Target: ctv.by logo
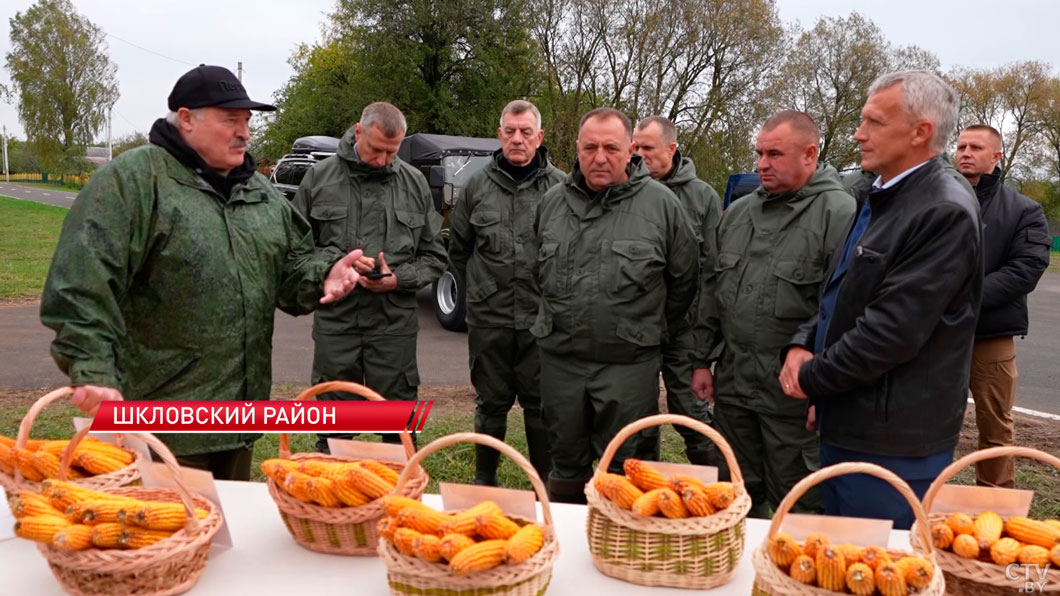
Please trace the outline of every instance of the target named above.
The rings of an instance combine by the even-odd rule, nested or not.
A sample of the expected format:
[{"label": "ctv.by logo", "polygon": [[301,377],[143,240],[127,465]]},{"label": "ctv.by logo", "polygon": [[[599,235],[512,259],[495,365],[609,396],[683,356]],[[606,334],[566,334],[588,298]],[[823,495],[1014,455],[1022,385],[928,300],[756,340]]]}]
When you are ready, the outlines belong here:
[{"label": "ctv.by logo", "polygon": [[1022,581],[1023,587],[1019,588],[1018,592],[1022,594],[1037,594],[1044,593],[1047,582],[1047,578],[1051,565],[1048,563],[1043,566],[1036,564],[1024,564],[1014,563],[1006,566],[1005,571],[1005,578],[1012,582]]}]

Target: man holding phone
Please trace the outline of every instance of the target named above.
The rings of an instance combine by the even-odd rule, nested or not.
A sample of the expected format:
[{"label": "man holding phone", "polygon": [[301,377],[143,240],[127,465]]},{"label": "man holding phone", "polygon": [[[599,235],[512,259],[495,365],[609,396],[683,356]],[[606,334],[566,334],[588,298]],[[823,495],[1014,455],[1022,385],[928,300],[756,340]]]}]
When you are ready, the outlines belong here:
[{"label": "man holding phone", "polygon": [[[359,120],[344,136],[335,155],[316,164],[305,176],[294,199],[295,208],[309,220],[318,255],[345,254],[347,246],[362,248],[365,255],[353,265],[362,278],[346,301],[315,312],[313,335],[315,348],[311,382],[315,384],[333,380],[346,380],[364,384],[391,400],[416,400],[419,381],[415,347],[418,330],[416,292],[442,275],[446,256],[439,232],[442,219],[435,210],[427,182],[418,170],[396,157],[406,130],[405,118],[397,107],[381,101],[366,106]],[[350,394],[324,394],[317,399],[359,399]],[[317,450],[328,453],[327,435],[318,435]],[[397,443],[399,435],[384,435],[384,441]]]}]

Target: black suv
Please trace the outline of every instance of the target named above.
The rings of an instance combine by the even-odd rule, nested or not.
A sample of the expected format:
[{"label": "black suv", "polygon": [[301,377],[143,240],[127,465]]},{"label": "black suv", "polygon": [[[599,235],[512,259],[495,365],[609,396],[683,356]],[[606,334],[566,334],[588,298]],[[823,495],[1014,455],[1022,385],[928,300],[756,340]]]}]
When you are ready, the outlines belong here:
[{"label": "black suv", "polygon": [[310,136],[297,139],[292,148],[292,152],[283,156],[277,163],[269,179],[276,188],[282,192],[289,200],[293,199],[301,181],[305,174],[315,163],[332,155],[337,151],[340,139],[328,136]]}]

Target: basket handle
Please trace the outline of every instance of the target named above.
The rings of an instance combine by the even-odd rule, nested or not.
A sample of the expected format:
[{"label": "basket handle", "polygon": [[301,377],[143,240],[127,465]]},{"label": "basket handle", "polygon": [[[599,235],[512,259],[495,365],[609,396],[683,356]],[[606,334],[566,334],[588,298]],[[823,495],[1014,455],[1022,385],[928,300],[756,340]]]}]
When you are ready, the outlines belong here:
[{"label": "basket handle", "polygon": [[399,477],[395,489],[395,494],[400,494],[404,486],[411,475],[411,471],[414,467],[418,467],[427,456],[441,449],[460,443],[473,443],[493,448],[513,461],[528,477],[542,507],[545,525],[551,528],[553,523],[548,496],[544,484],[530,462],[519,452],[508,444],[489,435],[469,432],[463,432],[447,435],[433,441],[415,453]]},{"label": "basket handle", "polygon": [[927,491],[923,500],[923,507],[926,512],[930,512],[937,496],[942,487],[960,471],[966,467],[981,461],[998,457],[1011,456],[1025,457],[1038,460],[1060,469],[1060,459],[1048,453],[1028,447],[1014,446],[999,446],[974,451],[955,461],[945,468],[932,483]]},{"label": "basket handle", "polygon": [[716,444],[723,455],[728,466],[733,484],[743,486],[742,474],[731,447],[721,434],[706,424],[687,416],[668,414],[658,414],[636,420],[622,428],[608,444],[599,461],[596,475],[606,473],[619,447],[634,434],[646,428],[668,424],[674,424],[684,426],[703,434]]},{"label": "basket handle", "polygon": [[774,514],[767,536],[771,539],[778,532],[783,521],[793,505],[812,487],[828,479],[849,474],[865,474],[884,480],[892,486],[906,499],[913,511],[917,529],[920,534],[927,555],[932,555],[934,550],[926,515],[920,502],[908,484],[893,472],[875,464],[860,462],[844,462],[823,468],[808,475],[794,485],[779,505]]},{"label": "basket handle", "polygon": [[[43,409],[52,403],[74,393],[75,388],[71,386],[65,386],[54,390],[37,399],[31,406],[20,423],[15,444],[19,449],[26,447],[32,426]],[[60,464],[60,479],[65,480],[65,472],[68,468],[69,462],[65,462]],[[20,482],[23,478],[20,469],[16,466],[14,472],[15,479]],[[121,433],[114,435],[117,446],[123,446]]]},{"label": "basket handle", "polygon": [[[185,528],[191,533],[197,533],[201,525],[195,513],[195,506],[191,496],[191,492],[184,483],[180,465],[168,447],[152,434],[146,433],[129,433],[130,435],[141,439],[159,456],[172,473],[177,489],[187,513]],[[85,426],[73,436],[61,455],[60,480],[65,480],[66,472],[77,446],[81,441],[91,430],[90,426]]]}]

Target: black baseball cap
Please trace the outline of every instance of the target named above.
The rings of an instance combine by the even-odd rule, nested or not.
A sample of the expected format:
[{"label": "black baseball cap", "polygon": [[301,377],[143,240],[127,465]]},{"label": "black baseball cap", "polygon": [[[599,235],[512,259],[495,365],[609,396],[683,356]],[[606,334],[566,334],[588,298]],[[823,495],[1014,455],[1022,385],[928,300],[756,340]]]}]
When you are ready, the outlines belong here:
[{"label": "black baseball cap", "polygon": [[234,74],[224,67],[202,64],[182,75],[178,80],[168,98],[168,106],[171,111],[176,111],[182,107],[192,109],[211,106],[215,107],[236,108],[264,111],[275,111],[275,106],[250,100],[244,87]]}]

